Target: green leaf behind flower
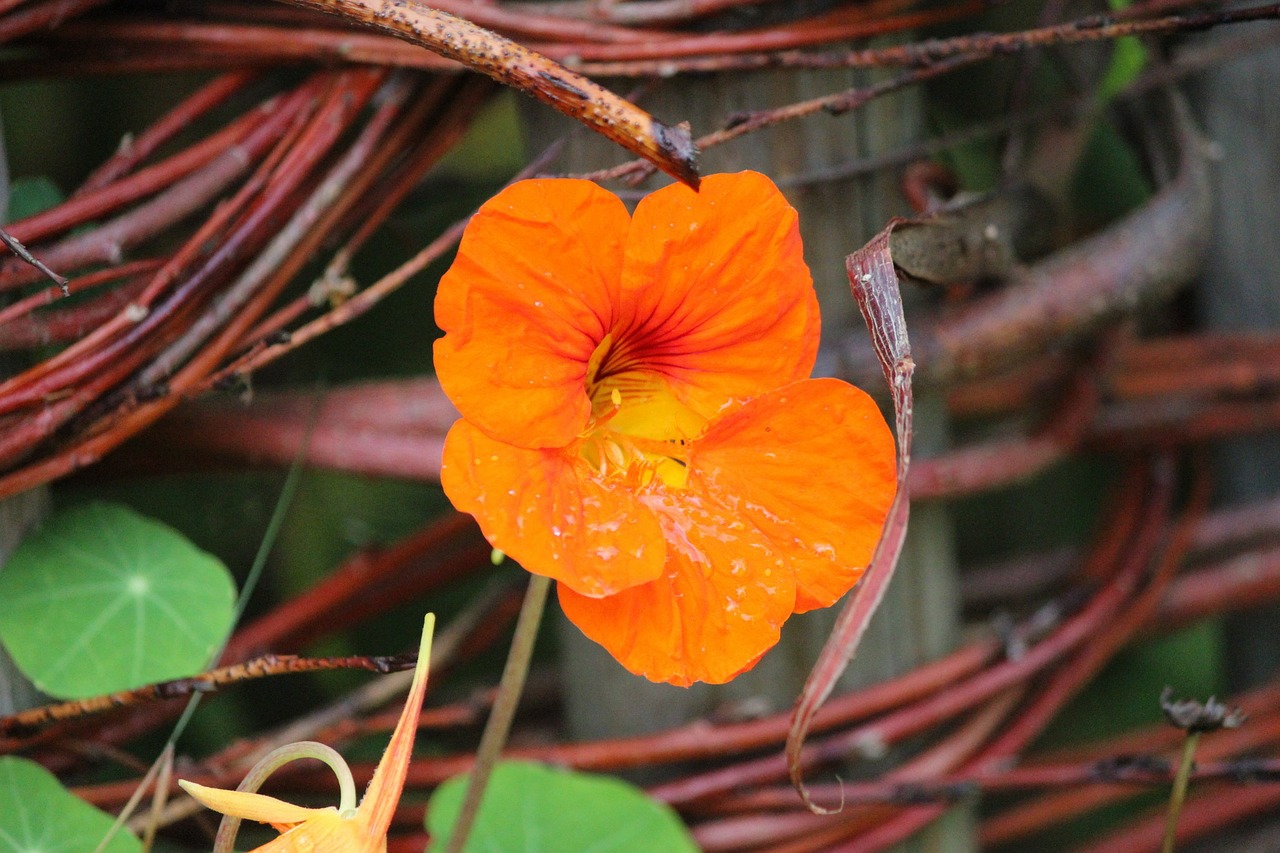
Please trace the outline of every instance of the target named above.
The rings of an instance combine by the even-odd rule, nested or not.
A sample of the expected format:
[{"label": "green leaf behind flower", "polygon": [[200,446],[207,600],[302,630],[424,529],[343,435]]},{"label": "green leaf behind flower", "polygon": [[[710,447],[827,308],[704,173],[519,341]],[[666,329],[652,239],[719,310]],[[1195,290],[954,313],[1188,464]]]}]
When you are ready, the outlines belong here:
[{"label": "green leaf behind flower", "polygon": [[81,698],[189,675],[204,669],[232,626],[234,591],[232,578],[219,560],[195,547],[178,532],[122,506],[96,503],[57,514],[21,543],[0,574],[0,639],[24,674],[45,693],[62,698]]},{"label": "green leaf behind flower", "polygon": [[[694,853],[698,849],[673,809],[648,797],[641,789],[616,778],[562,770],[528,762],[503,762],[495,767],[465,849],[471,853],[499,850],[527,853],[663,853]],[[425,823],[433,839],[429,851],[443,851],[459,812],[468,777],[458,776],[442,785],[431,798]]]},{"label": "green leaf behind flower", "polygon": [[[85,853],[95,850],[114,824],[114,819],[68,792],[50,772],[28,760],[7,755],[0,758],[0,853]],[[141,853],[141,843],[126,830],[120,829],[104,849],[106,853]]]}]

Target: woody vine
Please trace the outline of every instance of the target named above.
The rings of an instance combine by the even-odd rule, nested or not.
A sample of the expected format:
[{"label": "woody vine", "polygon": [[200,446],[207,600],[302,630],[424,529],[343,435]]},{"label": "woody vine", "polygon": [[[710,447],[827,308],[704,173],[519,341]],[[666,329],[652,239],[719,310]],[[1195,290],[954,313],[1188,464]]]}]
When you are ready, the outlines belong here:
[{"label": "woody vine", "polygon": [[[842,346],[843,375],[889,400],[897,441],[871,398],[844,380],[809,377],[819,353],[818,310],[783,175],[696,173],[693,154],[823,112],[840,113],[1003,54],[1272,19],[1273,7],[1182,12],[1169,3],[1004,33],[848,49],[833,44],[971,18],[966,3],[921,12],[890,3],[735,33],[698,31],[694,18],[744,4],[617,4],[596,10],[451,4],[451,12],[359,2],[293,4],[330,13],[234,6],[187,18],[95,2],[32,0],[2,10],[0,37],[19,49],[0,62],[1,74],[219,71],[93,172],[72,195],[10,227],[44,264],[68,277],[72,300],[17,260],[0,268],[0,345],[30,357],[0,384],[0,491],[10,496],[83,471],[125,478],[144,464],[176,467],[249,458],[274,464],[332,464],[369,474],[438,478],[460,515],[430,523],[385,551],[373,549],[229,637],[263,565],[232,581],[216,560],[135,513],[97,503],[54,515],[0,573],[0,640],[55,701],[0,720],[6,788],[0,814],[71,814],[104,849],[132,850],[158,836],[204,850],[177,778],[219,809],[347,849],[422,849],[421,795],[450,776],[427,810],[427,832],[443,847],[494,831],[481,803],[486,774],[499,809],[511,792],[587,783],[498,760],[512,727],[550,580],[568,619],[636,676],[676,684],[730,681],[768,654],[786,621],[854,593],[793,714],[575,751],[567,746],[516,753],[586,768],[733,755],[731,770],[697,775],[630,796],[631,819],[678,850],[691,836],[655,799],[678,805],[704,848],[732,847],[733,817],[768,812],[747,846],[785,837],[804,850],[843,840],[876,850],[905,837],[966,791],[1055,786],[1095,777],[1196,791],[1197,778],[1239,778],[1249,726],[1205,738],[1205,763],[1110,768],[1098,754],[1044,772],[1010,767],[1070,696],[1138,632],[1274,593],[1274,571],[1240,577],[1220,553],[1271,541],[1266,521],[1206,512],[1194,487],[1179,501],[1171,451],[1203,438],[1268,427],[1270,341],[1140,340],[1115,329],[1134,307],[1164,300],[1195,268],[1207,194],[1204,150],[1180,98],[1161,94],[1144,107],[1164,174],[1157,192],[1127,215],[1053,255],[1021,257],[991,207],[926,214],[948,180],[914,177],[923,219],[889,227],[851,255],[845,272],[872,335]],[[1087,582],[1006,632],[1008,656],[990,635],[876,691],[826,700],[888,586],[907,525],[907,500],[976,492],[1040,473],[1087,446],[1131,461],[1114,486],[1113,519],[1082,558]],[[212,793],[261,776],[299,740],[388,740],[374,687],[240,750],[225,745],[193,768],[121,766],[119,782],[74,784],[88,768],[75,737],[114,750],[141,731],[177,731],[174,700],[288,674],[354,667],[384,673],[418,667],[380,769],[356,763],[353,780],[377,779],[360,808]],[[411,262],[367,279],[351,261],[473,121],[494,88],[456,63],[532,94],[643,158],[589,176],[635,182],[660,169],[680,183],[643,196],[634,210],[591,180],[543,178],[552,150],[469,214],[421,241]],[[404,727],[475,724],[464,702],[421,708],[427,658],[366,657],[408,645],[409,631],[327,658],[290,657],[318,635],[471,577],[519,578],[512,563],[533,577],[528,589],[473,586],[444,622],[431,679],[501,638],[524,601],[515,643],[484,734],[453,757],[410,759]],[[408,283],[437,278],[435,380],[251,396],[258,373],[369,312]],[[881,82],[725,119],[721,129],[688,128],[600,88],[589,76],[895,65]],[[914,358],[927,382],[954,382],[952,414],[1045,410],[1039,426],[909,466]],[[930,728],[953,732],[919,758],[929,782],[908,790],[894,777],[837,789],[811,776],[873,736],[890,745]],[[1163,60],[1116,50],[1104,97],[1145,92],[1233,53],[1230,44]],[[905,278],[939,284],[967,308],[912,327],[914,356],[896,299]],[[965,133],[1015,133],[1052,111],[1087,110],[1089,97],[1057,93],[1054,105],[941,137],[915,153],[952,150]],[[976,234],[984,268],[962,272],[931,248]],[[329,781],[292,767],[272,781],[303,796]],[[184,644],[138,628],[129,613],[176,626]],[[1165,835],[1205,825],[1193,802]],[[458,246],[448,273],[412,278]],[[1241,702],[1266,724],[1270,699],[1249,694]],[[261,70],[285,62],[309,69],[303,79]],[[126,634],[134,654],[98,656]],[[319,276],[301,272],[314,256],[330,259]],[[1190,561],[1202,577],[1173,575]],[[1269,779],[1264,758],[1248,778]],[[989,832],[1008,839],[1013,818]]]}]

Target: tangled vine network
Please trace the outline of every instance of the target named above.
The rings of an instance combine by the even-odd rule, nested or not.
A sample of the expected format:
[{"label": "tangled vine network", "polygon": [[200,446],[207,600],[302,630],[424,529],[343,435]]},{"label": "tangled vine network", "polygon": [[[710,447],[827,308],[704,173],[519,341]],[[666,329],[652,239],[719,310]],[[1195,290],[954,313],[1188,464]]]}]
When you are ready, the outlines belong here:
[{"label": "tangled vine network", "polygon": [[[1106,106],[1088,86],[1040,102],[1015,85],[1005,115],[947,129],[905,148],[803,177],[809,183],[897,169],[920,216],[882,235],[895,267],[931,295],[910,318],[916,378],[958,422],[1000,423],[973,441],[914,462],[906,488],[916,505],[953,500],[1017,484],[1075,457],[1106,457],[1122,467],[1091,544],[974,568],[962,585],[969,614],[1005,608],[1019,616],[974,630],[954,651],[877,685],[831,698],[811,719],[809,740],[787,760],[788,714],[732,719],[621,739],[522,746],[508,753],[599,772],[660,768],[650,794],[678,809],[704,850],[884,850],[907,838],[958,802],[987,798],[977,834],[983,846],[1010,845],[1171,782],[1184,732],[1163,726],[1056,752],[1028,750],[1059,710],[1129,642],[1280,597],[1280,498],[1207,510],[1203,445],[1280,428],[1280,337],[1264,333],[1139,334],[1139,314],[1171,303],[1205,260],[1211,213],[1210,151],[1173,83],[1235,55],[1275,46],[1274,26],[1230,26],[1280,18],[1277,5],[1212,8],[1185,0],[1144,0],[1109,13],[1064,20],[1064,4],[1048,0],[1035,28],[920,38],[919,34],[972,30],[990,4],[973,0],[923,6],[898,0],[834,3],[806,15],[777,0],[445,0],[430,7],[370,0],[132,3],[109,0],[0,0],[0,79],[202,73],[204,81],[93,171],[62,203],[5,228],[66,285],[16,256],[0,265],[0,350],[27,360],[0,382],[0,497],[9,497],[86,469],[172,471],[208,464],[306,465],[439,483],[444,437],[458,415],[434,378],[369,381],[325,390],[258,392],[250,408],[239,401],[255,372],[365,314],[456,248],[468,219],[444,227],[410,260],[372,283],[355,281],[350,262],[421,181],[460,141],[504,83],[617,142],[615,165],[579,174],[627,191],[659,171],[696,187],[696,153],[780,133],[809,115],[846,113],[977,65],[1019,62],[1135,37],[1160,52],[1114,94],[1138,123],[1154,190],[1138,208],[1030,257],[1014,242],[1043,212],[1012,191],[976,204],[947,206],[954,177],[921,161],[976,139],[1017,140],[1052,118],[1093,115]],[[450,513],[390,547],[358,553],[309,589],[240,626],[211,673],[0,720],[0,752],[21,752],[67,775],[178,717],[173,699],[286,673],[338,668],[408,669],[399,658],[297,658],[287,654],[420,596],[451,589],[490,570],[492,550],[469,517]],[[1280,681],[1233,698],[1249,724],[1205,739],[1178,827],[1179,840],[1201,839],[1280,805]],[[711,74],[870,68],[866,84],[721,117],[720,127],[696,128],[641,110],[647,93]],[[436,635],[432,691],[463,663],[504,640],[520,608],[520,591],[495,584]],[[396,725],[379,705],[408,682],[385,679],[295,723],[290,734],[334,745]],[[278,744],[258,737],[204,757],[191,780],[212,788],[233,788],[256,757]],[[831,372],[871,389],[881,380],[866,334],[849,331],[823,354]],[[1136,812],[1089,845],[1091,851],[1154,849],[1165,832],[1164,810]],[[419,726],[446,737],[473,729],[496,700],[490,692],[423,710]],[[471,751],[411,762],[407,788],[423,792],[473,765]],[[82,784],[74,792],[99,807],[119,811],[138,788],[141,773],[120,781]],[[908,756],[877,778],[833,784],[830,769],[885,751]],[[423,850],[421,807],[403,803],[396,814],[388,850]],[[516,726],[542,726],[557,704],[535,673]],[[807,797],[836,814],[814,815],[787,781],[799,769],[812,778]],[[304,793],[324,783],[320,771],[297,770],[280,784]],[[551,171],[559,144],[537,154],[513,180]],[[191,803],[177,800],[149,819],[173,824],[193,814]],[[634,104],[593,80],[639,86]],[[320,259],[315,284],[299,293],[300,273]],[[1217,27],[1213,41],[1170,38]],[[373,775],[369,761],[352,766],[358,782]]]}]

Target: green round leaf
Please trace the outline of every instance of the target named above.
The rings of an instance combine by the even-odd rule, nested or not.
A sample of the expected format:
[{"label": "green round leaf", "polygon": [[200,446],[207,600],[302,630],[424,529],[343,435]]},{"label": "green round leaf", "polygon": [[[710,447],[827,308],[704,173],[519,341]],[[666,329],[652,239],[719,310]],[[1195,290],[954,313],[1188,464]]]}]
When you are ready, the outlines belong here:
[{"label": "green round leaf", "polygon": [[[640,789],[617,778],[566,771],[528,762],[502,762],[495,767],[465,850],[474,852],[504,850],[538,853],[646,853],[657,850],[667,853],[697,853],[696,845],[673,809],[650,798]],[[431,797],[425,825],[432,836],[431,851],[444,850],[459,811],[468,777],[458,776],[443,784]]]},{"label": "green round leaf", "polygon": [[[68,792],[51,773],[29,760],[7,756],[0,758],[0,853],[84,853],[95,850],[114,824],[114,819]],[[108,853],[141,853],[141,843],[125,829],[120,829],[104,849]]]},{"label": "green round leaf", "polygon": [[23,541],[0,573],[0,638],[23,673],[44,692],[61,698],[80,698],[189,675],[203,669],[232,626],[235,587],[226,567],[172,529],[121,506],[98,503],[57,514]]}]

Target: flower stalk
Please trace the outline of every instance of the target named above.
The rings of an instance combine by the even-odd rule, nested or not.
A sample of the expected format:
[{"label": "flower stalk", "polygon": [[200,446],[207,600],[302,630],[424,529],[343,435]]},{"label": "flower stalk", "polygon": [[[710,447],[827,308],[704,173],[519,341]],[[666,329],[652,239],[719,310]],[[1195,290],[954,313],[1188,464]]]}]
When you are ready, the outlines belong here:
[{"label": "flower stalk", "polygon": [[1178,819],[1186,799],[1190,776],[1194,765],[1194,758],[1201,732],[1193,730],[1189,731],[1184,741],[1180,761],[1172,788],[1167,815],[1166,828],[1162,846],[1162,853],[1174,853]]},{"label": "flower stalk", "polygon": [[475,761],[469,777],[460,811],[444,853],[461,853],[476,819],[488,780],[506,743],[523,689],[550,587],[550,579],[533,574],[530,580],[516,626],[513,640],[503,672],[494,705],[482,734]]}]

